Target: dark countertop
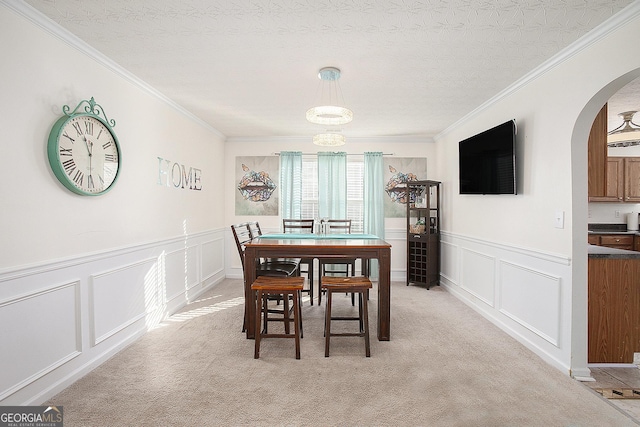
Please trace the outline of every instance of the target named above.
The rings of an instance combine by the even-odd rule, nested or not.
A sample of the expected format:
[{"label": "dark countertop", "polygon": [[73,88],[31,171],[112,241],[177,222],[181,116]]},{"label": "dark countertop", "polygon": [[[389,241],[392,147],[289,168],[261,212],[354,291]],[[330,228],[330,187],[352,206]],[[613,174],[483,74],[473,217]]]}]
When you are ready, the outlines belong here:
[{"label": "dark countertop", "polygon": [[627,224],[604,224],[592,223],[587,225],[587,229],[589,234],[625,234],[640,235],[640,231],[636,230],[627,230]]},{"label": "dark countertop", "polygon": [[588,258],[597,258],[620,259],[640,259],[640,252],[636,251],[625,250],[593,245],[588,245]]},{"label": "dark countertop", "polygon": [[622,224],[598,223],[589,223],[588,226],[588,234],[621,234],[640,235],[640,231],[636,230],[631,231],[627,229],[626,223]]},{"label": "dark countertop", "polygon": [[621,231],[603,230],[588,230],[588,234],[594,234],[605,235],[609,234],[622,235],[640,235],[640,232],[636,230],[635,231],[625,230]]}]

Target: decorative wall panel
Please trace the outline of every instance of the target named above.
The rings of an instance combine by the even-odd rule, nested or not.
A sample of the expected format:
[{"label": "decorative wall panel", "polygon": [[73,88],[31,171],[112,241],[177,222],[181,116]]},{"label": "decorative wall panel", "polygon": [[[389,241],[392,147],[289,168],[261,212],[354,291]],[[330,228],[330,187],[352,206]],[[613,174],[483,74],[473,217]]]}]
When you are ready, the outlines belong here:
[{"label": "decorative wall panel", "polygon": [[158,294],[163,287],[162,283],[157,283],[158,273],[157,259],[148,259],[141,262],[96,275],[91,277],[90,300],[92,311],[92,337],[93,345],[97,344],[144,317],[147,307],[151,310],[155,309],[162,298]]},{"label": "decorative wall panel", "polygon": [[183,296],[189,299],[190,290],[199,283],[199,270],[198,266],[199,262],[199,256],[198,247],[194,246],[190,246],[167,254],[165,262],[166,266],[167,290],[166,301],[170,301],[179,296]]},{"label": "decorative wall panel", "polygon": [[491,256],[468,249],[463,249],[462,256],[461,286],[467,291],[492,307],[494,306],[494,300],[495,292],[494,288],[495,280],[495,258]]},{"label": "decorative wall panel", "polygon": [[554,345],[558,346],[560,318],[560,278],[529,268],[503,261],[500,265],[500,311],[518,322]]},{"label": "decorative wall panel", "polygon": [[26,295],[18,296],[10,300],[0,301],[0,384],[0,401],[17,390],[40,378],[69,360],[79,355],[81,351],[79,287],[78,280],[62,285],[56,286]]}]

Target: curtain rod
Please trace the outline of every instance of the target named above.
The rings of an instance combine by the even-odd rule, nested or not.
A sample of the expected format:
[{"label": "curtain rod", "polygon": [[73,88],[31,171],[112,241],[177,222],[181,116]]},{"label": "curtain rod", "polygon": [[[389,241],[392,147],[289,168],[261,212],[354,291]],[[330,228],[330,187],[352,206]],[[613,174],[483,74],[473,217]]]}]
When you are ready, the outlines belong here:
[{"label": "curtain rod", "polygon": [[[348,156],[364,156],[364,153],[345,153],[347,157]],[[301,153],[301,155],[305,155],[308,156],[312,155],[316,155],[319,153]],[[382,153],[383,156],[392,156],[395,154],[393,153]],[[274,152],[273,154],[277,156],[278,156],[282,153],[278,152]],[[337,153],[335,152],[329,152],[332,153]]]}]

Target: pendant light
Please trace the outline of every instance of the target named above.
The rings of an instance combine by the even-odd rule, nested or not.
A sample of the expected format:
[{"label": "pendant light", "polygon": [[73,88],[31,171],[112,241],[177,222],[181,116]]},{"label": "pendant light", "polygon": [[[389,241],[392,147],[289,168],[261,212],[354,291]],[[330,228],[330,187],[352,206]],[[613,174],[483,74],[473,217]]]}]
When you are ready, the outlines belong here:
[{"label": "pendant light", "polygon": [[630,111],[617,114],[623,119],[623,123],[619,127],[608,133],[607,144],[610,147],[623,147],[640,145],[640,125],[633,122],[633,117],[636,113],[636,111]]}]

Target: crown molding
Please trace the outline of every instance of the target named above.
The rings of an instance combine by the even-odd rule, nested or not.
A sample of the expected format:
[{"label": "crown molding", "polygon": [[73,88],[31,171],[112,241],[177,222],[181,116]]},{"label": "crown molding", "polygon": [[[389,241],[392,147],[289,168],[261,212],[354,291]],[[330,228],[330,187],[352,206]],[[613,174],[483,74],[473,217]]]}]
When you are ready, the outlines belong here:
[{"label": "crown molding", "polygon": [[640,1],[636,0],[625,8],[558,53],[542,64],[532,70],[508,87],[494,96],[435,136],[433,140],[437,141],[449,133],[498,102],[549,71],[568,60],[577,54],[605,37],[614,31],[631,21],[640,16]]},{"label": "crown molding", "polygon": [[[410,135],[390,136],[372,136],[364,137],[350,136],[346,135],[347,140],[346,144],[360,144],[383,143],[435,143],[434,137]],[[257,136],[253,137],[230,137],[225,140],[229,143],[248,143],[252,144],[261,143],[299,143],[312,144],[312,136],[272,136],[264,137]]]},{"label": "crown molding", "polygon": [[181,106],[106,56],[67,30],[26,3],[20,0],[0,0],[0,5],[4,6],[15,13],[23,17],[35,25],[39,27],[81,53],[94,60],[104,67],[114,72],[125,80],[141,89],[143,91],[155,97],[189,119],[213,132],[224,141],[227,137],[216,129]]}]

